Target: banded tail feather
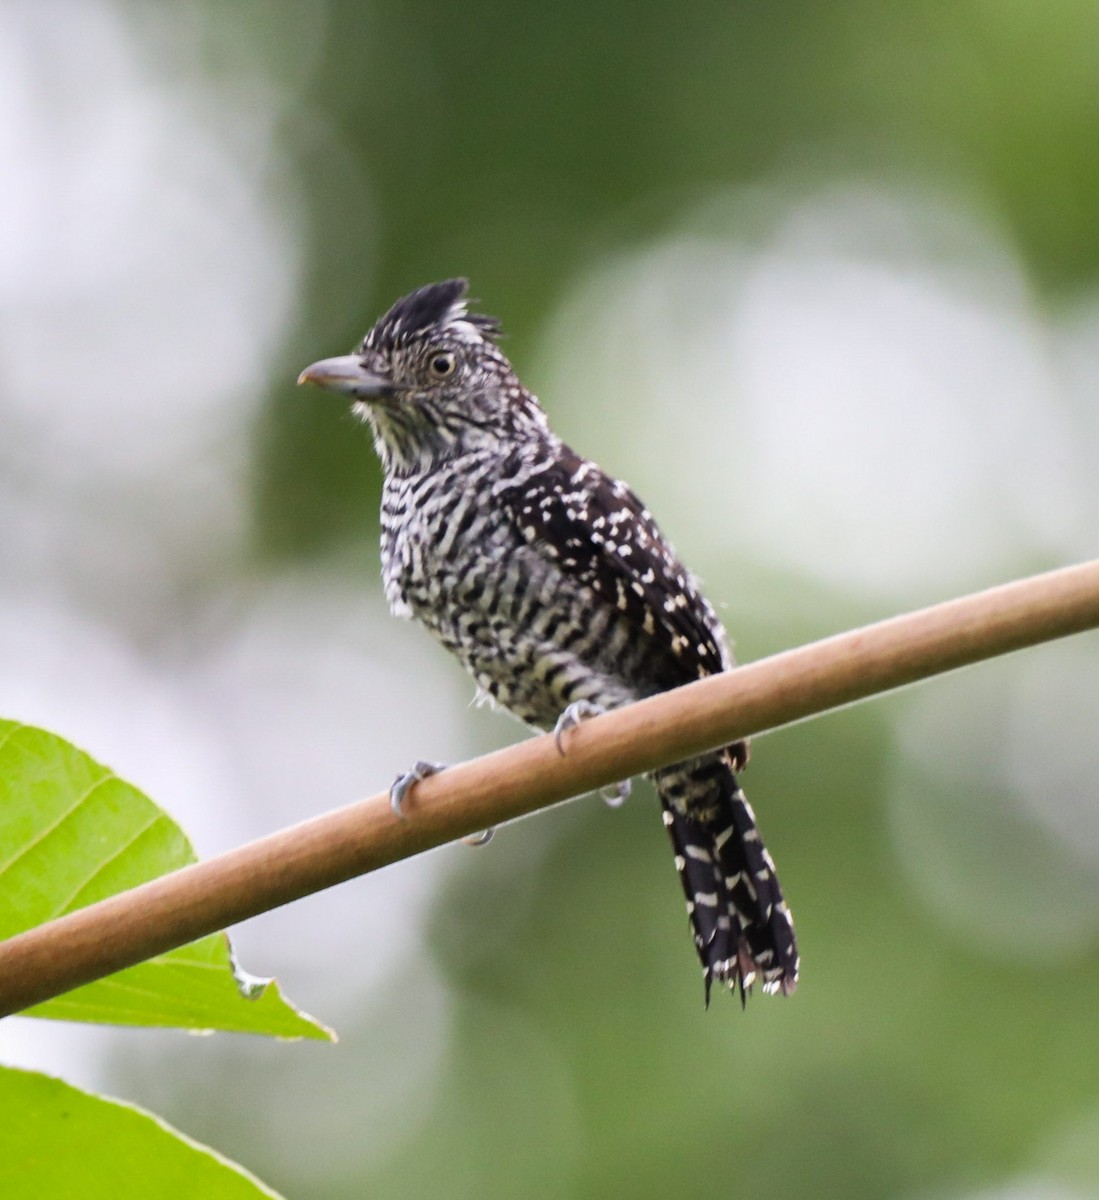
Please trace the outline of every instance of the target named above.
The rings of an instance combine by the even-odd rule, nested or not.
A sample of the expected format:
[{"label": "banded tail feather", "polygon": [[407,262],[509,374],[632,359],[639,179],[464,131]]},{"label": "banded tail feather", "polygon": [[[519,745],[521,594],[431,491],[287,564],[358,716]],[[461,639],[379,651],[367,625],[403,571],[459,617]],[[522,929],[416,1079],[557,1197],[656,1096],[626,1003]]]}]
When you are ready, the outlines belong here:
[{"label": "banded tail feather", "polygon": [[742,1003],[758,976],[764,991],[791,994],[797,985],[799,961],[792,919],[771,860],[757,829],[754,813],[740,786],[728,752],[720,752],[656,771],[653,777],[663,807],[663,819],[673,845],[676,865],[684,891],[694,941],[703,969],[707,1007],[714,981],[740,991]]}]

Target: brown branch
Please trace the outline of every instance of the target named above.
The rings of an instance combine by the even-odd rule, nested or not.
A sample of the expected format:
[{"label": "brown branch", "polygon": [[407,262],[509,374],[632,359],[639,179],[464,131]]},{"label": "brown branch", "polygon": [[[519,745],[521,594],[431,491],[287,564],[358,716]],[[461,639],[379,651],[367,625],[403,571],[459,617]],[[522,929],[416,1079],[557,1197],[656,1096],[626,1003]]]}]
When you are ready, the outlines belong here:
[{"label": "brown branch", "polygon": [[396,819],[384,793],[273,834],[0,942],[0,1016],[9,1014],[273,908],[457,838],[636,774],[946,671],[1099,625],[1099,560],[1023,580],[820,641],[669,692],[587,722],[566,735],[567,756],[559,755],[552,736],[539,737],[452,768],[417,785],[406,803],[407,820]]}]

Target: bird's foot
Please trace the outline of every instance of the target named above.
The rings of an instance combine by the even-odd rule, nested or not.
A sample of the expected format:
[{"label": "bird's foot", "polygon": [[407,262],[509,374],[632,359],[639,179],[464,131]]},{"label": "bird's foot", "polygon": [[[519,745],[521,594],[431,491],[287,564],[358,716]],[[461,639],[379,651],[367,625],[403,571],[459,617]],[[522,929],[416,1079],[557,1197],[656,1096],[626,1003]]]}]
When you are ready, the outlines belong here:
[{"label": "bird's foot", "polygon": [[[564,734],[589,718],[600,715],[607,710],[589,700],[578,700],[568,705],[557,721],[553,732],[558,751],[563,757],[565,753],[563,742]],[[627,779],[599,789],[599,795],[609,807],[619,808],[630,794],[632,786],[631,781]]]},{"label": "bird's foot", "polygon": [[631,793],[632,785],[631,780],[627,779],[599,788],[599,795],[606,805],[611,808],[620,808]]},{"label": "bird's foot", "polygon": [[445,765],[428,761],[416,761],[410,770],[397,776],[389,791],[390,804],[395,815],[400,819],[405,819],[402,807],[409,792],[415,784],[432,775],[439,773],[445,769]]},{"label": "bird's foot", "polygon": [[563,741],[564,734],[580,725],[582,721],[602,714],[605,710],[600,706],[586,699],[582,699],[569,704],[557,720],[553,732],[557,748],[562,757],[566,756]]},{"label": "bird's foot", "polygon": [[469,835],[460,839],[464,844],[473,847],[480,847],[488,844],[492,839],[495,833],[495,827],[490,826],[486,829],[478,833]]},{"label": "bird's foot", "polygon": [[[390,803],[394,813],[399,819],[404,820],[403,804],[409,792],[416,783],[445,769],[445,765],[422,760],[416,762],[410,770],[398,776],[389,790]],[[476,847],[486,845],[493,837],[496,828],[490,827],[483,831],[460,839],[464,844]]]}]

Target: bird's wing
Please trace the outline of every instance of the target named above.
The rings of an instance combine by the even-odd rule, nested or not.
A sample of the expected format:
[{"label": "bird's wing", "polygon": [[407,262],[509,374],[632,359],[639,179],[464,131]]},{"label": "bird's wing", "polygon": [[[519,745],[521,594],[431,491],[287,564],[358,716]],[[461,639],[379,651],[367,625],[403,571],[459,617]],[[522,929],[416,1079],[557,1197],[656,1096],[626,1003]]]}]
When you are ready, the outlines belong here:
[{"label": "bird's wing", "polygon": [[522,483],[504,489],[499,495],[524,540],[561,570],[577,578],[621,612],[640,633],[662,644],[683,666],[685,679],[713,674],[732,664],[721,625],[690,574],[669,546],[647,509],[627,485],[606,475],[599,467],[566,448],[549,466],[526,477]]}]

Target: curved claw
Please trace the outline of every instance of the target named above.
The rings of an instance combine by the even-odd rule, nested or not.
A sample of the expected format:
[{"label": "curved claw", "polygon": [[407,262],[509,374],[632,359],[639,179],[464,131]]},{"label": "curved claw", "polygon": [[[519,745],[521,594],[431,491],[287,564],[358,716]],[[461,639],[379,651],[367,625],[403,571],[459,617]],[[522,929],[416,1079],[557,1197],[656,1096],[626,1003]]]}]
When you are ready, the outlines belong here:
[{"label": "curved claw", "polygon": [[565,733],[579,725],[583,720],[600,715],[605,711],[602,707],[586,699],[582,699],[569,704],[558,719],[553,731],[557,749],[564,758],[565,752],[563,744],[563,737]]},{"label": "curved claw", "polygon": [[599,795],[609,808],[619,808],[631,794],[632,786],[631,780],[627,779],[599,788]]},{"label": "curved claw", "polygon": [[482,832],[459,839],[466,845],[473,847],[480,847],[488,844],[492,839],[495,833],[495,827],[489,827]]},{"label": "curved claw", "polygon": [[445,765],[422,760],[416,762],[410,770],[397,776],[389,791],[390,804],[395,815],[401,820],[405,819],[402,806],[409,792],[416,783],[445,769]]}]

